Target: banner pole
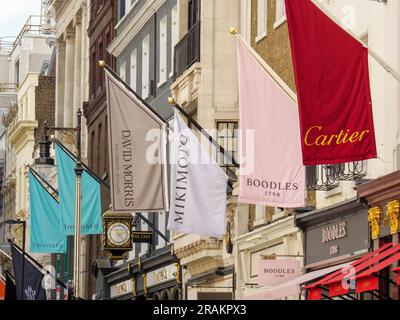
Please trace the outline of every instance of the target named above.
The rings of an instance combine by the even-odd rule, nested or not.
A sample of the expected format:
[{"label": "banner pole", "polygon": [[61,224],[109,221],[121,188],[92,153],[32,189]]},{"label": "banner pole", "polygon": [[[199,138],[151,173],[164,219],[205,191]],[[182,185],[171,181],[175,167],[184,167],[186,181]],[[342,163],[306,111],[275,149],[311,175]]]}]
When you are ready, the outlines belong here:
[{"label": "banner pole", "polygon": [[83,169],[81,161],[81,120],[82,114],[81,110],[78,110],[77,117],[78,121],[77,122],[77,158],[75,171],[76,179],[75,209],[75,226],[74,249],[74,278],[73,276],[74,294],[75,298],[80,298],[80,269],[81,239],[80,235],[81,219],[81,185]]}]

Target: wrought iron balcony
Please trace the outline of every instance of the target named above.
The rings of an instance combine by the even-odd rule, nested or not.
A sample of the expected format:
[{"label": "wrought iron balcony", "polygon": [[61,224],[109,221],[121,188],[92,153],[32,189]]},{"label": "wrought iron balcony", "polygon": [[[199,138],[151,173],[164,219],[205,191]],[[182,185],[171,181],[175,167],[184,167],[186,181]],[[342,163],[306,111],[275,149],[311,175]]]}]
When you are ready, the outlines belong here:
[{"label": "wrought iron balcony", "polygon": [[334,189],[339,186],[340,181],[355,181],[361,179],[367,175],[367,161],[360,161],[358,162],[353,162],[340,164],[330,165],[311,166],[306,168],[306,178],[307,176],[306,186],[308,190],[323,191],[329,191]]},{"label": "wrought iron balcony", "polygon": [[186,70],[195,63],[200,61],[200,21],[194,25],[175,47],[174,68],[175,78],[180,76]]}]

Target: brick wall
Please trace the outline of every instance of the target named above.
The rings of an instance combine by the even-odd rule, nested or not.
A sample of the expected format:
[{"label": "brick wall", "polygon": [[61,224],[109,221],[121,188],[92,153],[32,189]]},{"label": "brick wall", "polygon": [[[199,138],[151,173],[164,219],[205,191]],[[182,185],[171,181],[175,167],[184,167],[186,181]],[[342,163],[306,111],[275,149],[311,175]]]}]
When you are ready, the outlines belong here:
[{"label": "brick wall", "polygon": [[38,85],[35,91],[36,106],[35,109],[35,118],[38,122],[38,127],[35,131],[35,146],[34,150],[36,150],[39,142],[40,142],[43,131],[44,121],[46,120],[48,126],[55,126],[55,89],[56,79],[55,77],[39,76],[39,80]]},{"label": "brick wall", "polygon": [[255,41],[257,34],[257,0],[252,0],[251,15],[251,45],[257,52],[274,70],[294,92],[295,90],[295,84],[291,52],[287,22],[280,24],[277,28],[273,28],[276,21],[276,0],[267,0],[267,36],[258,42]]}]

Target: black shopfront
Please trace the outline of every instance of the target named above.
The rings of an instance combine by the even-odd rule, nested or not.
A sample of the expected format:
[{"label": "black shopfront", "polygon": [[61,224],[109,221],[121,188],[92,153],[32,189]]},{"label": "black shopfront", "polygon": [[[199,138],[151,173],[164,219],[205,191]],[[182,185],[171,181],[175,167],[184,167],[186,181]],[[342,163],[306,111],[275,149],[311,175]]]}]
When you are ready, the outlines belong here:
[{"label": "black shopfront", "polygon": [[307,271],[311,271],[351,261],[364,254],[370,250],[370,242],[367,207],[363,204],[354,199],[333,206],[296,215],[296,223],[299,228],[303,230],[304,236],[305,267]]},{"label": "black shopfront", "polygon": [[150,255],[144,255],[131,261],[125,263],[117,267],[112,267],[110,260],[98,260],[96,266],[93,270],[97,280],[97,286],[96,300],[182,300],[182,285],[181,281],[182,269],[177,258],[172,251],[172,244],[161,249],[155,251]]}]

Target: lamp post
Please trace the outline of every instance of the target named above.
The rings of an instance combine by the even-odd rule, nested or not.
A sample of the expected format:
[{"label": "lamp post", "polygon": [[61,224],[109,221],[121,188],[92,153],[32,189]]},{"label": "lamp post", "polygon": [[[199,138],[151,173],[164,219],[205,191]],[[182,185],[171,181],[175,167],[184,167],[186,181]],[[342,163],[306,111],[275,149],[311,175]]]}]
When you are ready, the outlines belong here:
[{"label": "lamp post", "polygon": [[75,214],[74,245],[74,257],[73,288],[75,298],[79,298],[80,290],[80,265],[81,239],[80,235],[81,215],[81,185],[83,169],[81,158],[81,123],[82,113],[80,109],[77,112],[77,128],[48,127],[46,121],[44,124],[44,131],[41,142],[39,144],[39,158],[35,160],[35,165],[54,165],[54,161],[50,156],[50,148],[51,142],[48,135],[48,130],[57,131],[72,131],[76,132],[76,139],[77,159],[75,169],[76,184],[75,197]]},{"label": "lamp post", "polygon": [[25,300],[23,299],[24,295],[24,290],[25,270],[25,250],[26,230],[26,221],[16,220],[7,220],[6,219],[5,224],[13,225],[22,224],[23,228],[22,250],[22,274],[21,285],[20,300]]}]

